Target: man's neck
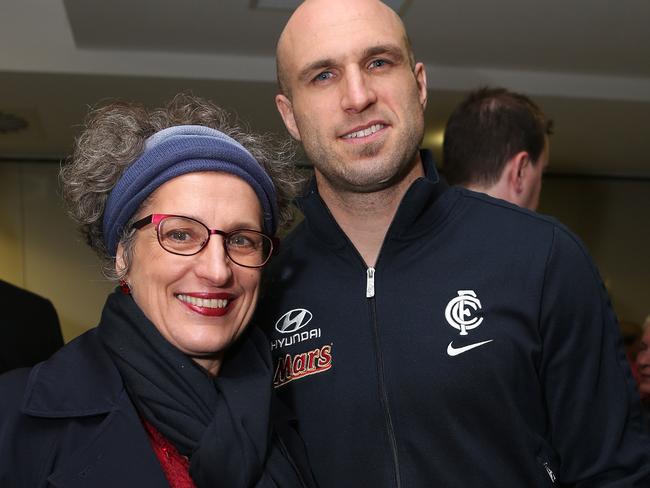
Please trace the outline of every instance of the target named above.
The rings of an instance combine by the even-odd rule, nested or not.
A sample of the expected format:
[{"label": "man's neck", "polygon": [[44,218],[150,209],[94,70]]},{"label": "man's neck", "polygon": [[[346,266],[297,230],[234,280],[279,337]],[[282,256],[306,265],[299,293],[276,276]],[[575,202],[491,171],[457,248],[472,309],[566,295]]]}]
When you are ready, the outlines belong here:
[{"label": "man's neck", "polygon": [[463,185],[468,189],[476,192],[483,193],[495,198],[509,201],[515,203],[516,198],[512,193],[506,182],[503,178],[495,183],[490,185],[472,184]]},{"label": "man's neck", "polygon": [[373,193],[363,193],[342,191],[333,187],[318,172],[316,176],[320,195],[335,219],[360,254],[367,266],[374,267],[387,231],[392,221],[404,195],[415,179],[425,174],[422,163],[418,161],[405,177],[396,184],[388,188]]}]

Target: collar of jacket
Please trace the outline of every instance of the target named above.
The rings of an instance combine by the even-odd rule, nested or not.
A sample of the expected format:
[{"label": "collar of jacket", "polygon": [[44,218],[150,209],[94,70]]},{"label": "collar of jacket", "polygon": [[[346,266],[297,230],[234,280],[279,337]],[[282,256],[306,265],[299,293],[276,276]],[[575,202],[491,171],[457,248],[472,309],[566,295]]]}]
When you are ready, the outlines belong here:
[{"label": "collar of jacket", "polygon": [[[415,180],[405,194],[388,231],[387,238],[410,240],[430,232],[431,226],[446,215],[450,205],[446,204],[434,205],[445,192],[446,201],[453,197],[446,191],[449,187],[446,181],[440,178],[436,169],[431,151],[423,149],[420,153],[425,175]],[[319,194],[315,178],[312,178],[307,191],[304,195],[296,200],[296,204],[306,217],[306,224],[311,232],[315,234],[320,241],[333,248],[342,248],[349,244],[349,240],[345,234],[338,225]],[[333,226],[339,232],[332,232]]]},{"label": "collar of jacket", "polygon": [[96,328],[77,338],[46,361],[35,366],[30,373],[25,392],[22,411],[28,415],[51,418],[92,416],[107,413],[116,408],[123,391],[123,384],[121,378],[110,357],[99,340]]},{"label": "collar of jacket", "polygon": [[[65,424],[49,423],[47,429],[41,427],[23,438],[34,458],[50,459],[47,465],[57,458],[57,467],[47,476],[48,486],[79,488],[90,486],[97,488],[108,488],[116,486],[131,486],[164,487],[169,486],[144,430],[143,426],[125,391],[120,375],[97,335],[97,329],[92,329],[77,338],[56,353],[48,360],[31,369],[24,396],[22,412],[31,417],[61,419]],[[95,422],[65,422],[69,420],[98,416]],[[35,452],[51,450],[56,443],[55,453]],[[57,442],[52,441],[51,435],[57,436]]]}]

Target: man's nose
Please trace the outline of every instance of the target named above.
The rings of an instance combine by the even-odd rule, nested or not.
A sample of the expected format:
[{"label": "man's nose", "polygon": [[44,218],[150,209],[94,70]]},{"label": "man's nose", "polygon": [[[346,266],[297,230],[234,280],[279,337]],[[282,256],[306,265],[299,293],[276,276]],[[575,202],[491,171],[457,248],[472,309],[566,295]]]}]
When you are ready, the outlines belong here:
[{"label": "man's nose", "polygon": [[376,102],[376,95],[371,78],[360,69],[357,68],[346,71],[344,76],[343,91],[341,99],[341,104],[344,111],[351,113],[357,113],[361,112],[371,105]]}]

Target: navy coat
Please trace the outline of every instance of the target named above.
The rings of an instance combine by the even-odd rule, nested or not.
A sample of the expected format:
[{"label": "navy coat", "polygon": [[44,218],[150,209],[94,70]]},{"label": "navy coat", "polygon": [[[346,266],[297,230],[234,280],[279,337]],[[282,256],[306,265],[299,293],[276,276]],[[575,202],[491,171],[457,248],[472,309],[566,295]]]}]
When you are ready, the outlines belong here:
[{"label": "navy coat", "polygon": [[111,488],[118,487],[169,487],[168,483],[137,413],[127,394],[118,371],[99,340],[97,332],[94,328],[73,341],[47,361],[31,369],[14,370],[0,377],[0,391],[4,392],[0,405],[0,486],[34,488],[53,486],[70,488],[77,487]]}]

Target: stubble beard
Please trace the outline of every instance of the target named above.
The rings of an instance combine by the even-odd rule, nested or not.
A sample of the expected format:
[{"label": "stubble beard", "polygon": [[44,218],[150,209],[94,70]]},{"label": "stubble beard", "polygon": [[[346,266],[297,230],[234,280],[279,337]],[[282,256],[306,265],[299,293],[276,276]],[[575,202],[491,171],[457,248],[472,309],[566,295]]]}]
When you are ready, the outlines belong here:
[{"label": "stubble beard", "polygon": [[[353,147],[351,152],[340,153],[329,149],[326,145],[317,140],[303,139],[303,150],[314,166],[316,170],[334,191],[350,193],[373,193],[386,189],[399,181],[411,170],[417,159],[418,148],[423,134],[418,134],[418,126],[408,128],[407,132],[399,137],[392,148],[386,149],[387,140],[378,141],[364,145],[355,152]],[[387,151],[382,156],[382,150]]]}]

